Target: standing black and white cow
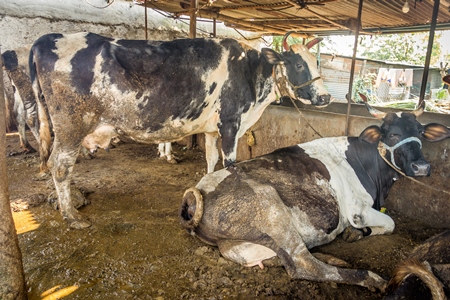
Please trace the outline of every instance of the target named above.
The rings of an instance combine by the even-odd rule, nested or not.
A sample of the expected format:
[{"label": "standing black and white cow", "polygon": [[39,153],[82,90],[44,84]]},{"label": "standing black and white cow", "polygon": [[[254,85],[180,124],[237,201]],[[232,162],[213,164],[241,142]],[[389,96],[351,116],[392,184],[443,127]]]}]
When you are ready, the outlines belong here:
[{"label": "standing black and white cow", "polygon": [[29,54],[29,47],[24,47],[16,50],[9,50],[2,53],[4,74],[3,78],[7,111],[7,120],[13,120],[17,128],[19,135],[21,148],[28,152],[34,152],[35,150],[30,144],[25,133],[27,124],[35,138],[39,143],[39,134],[36,99],[33,92],[29,75],[27,62]]},{"label": "standing black and white cow", "polygon": [[438,141],[450,137],[450,130],[441,124],[422,125],[415,119],[424,109],[409,113],[384,113],[371,109],[372,114],[384,120],[382,126],[369,126],[357,137],[342,137],[324,138],[290,147],[279,149],[269,154],[236,164],[227,168],[205,175],[197,185],[185,191],[180,210],[181,225],[204,242],[217,246],[224,257],[246,266],[261,264],[264,259],[278,256],[291,277],[317,281],[329,281],[383,289],[386,281],[370,271],[338,268],[317,260],[307,249],[331,242],[348,227],[361,230],[361,236],[391,233],[394,229],[394,221],[387,215],[373,208],[375,201],[382,201],[401,172],[409,176],[426,176],[430,174],[430,166],[421,153],[421,138],[431,141]]},{"label": "standing black and white cow", "polygon": [[[18,130],[21,148],[27,153],[36,151],[30,144],[26,135],[26,127],[27,125],[38,143],[40,139],[39,134],[39,117],[38,107],[32,87],[28,69],[28,64],[30,45],[14,50],[8,50],[2,53],[4,76],[5,98],[7,110],[7,114],[6,119],[8,123],[15,123]],[[118,135],[113,127],[106,125],[101,125],[83,139],[81,150],[84,157],[89,158],[98,148],[109,149],[112,140]],[[169,162],[173,161],[171,154],[171,147],[166,145],[165,156]]]},{"label": "standing black and white cow", "polygon": [[[159,43],[155,45],[148,41],[128,40],[116,40],[91,33],[44,35],[35,42],[30,52],[30,73],[35,93],[44,95],[55,135],[52,152],[48,162],[56,189],[62,215],[74,229],[91,225],[72,205],[69,186],[72,169],[82,139],[101,123],[113,125],[119,134],[143,143],[158,143],[175,141],[192,134],[205,133],[208,172],[212,172],[218,160],[217,141],[219,134],[222,140],[223,165],[228,166],[236,160],[237,140],[257,121],[267,106],[276,99],[278,90],[293,98],[316,105],[327,105],[330,99],[317,70],[316,59],[304,45],[292,45],[290,51],[279,54],[270,49],[264,49],[260,52],[231,39],[185,39]],[[40,153],[45,162],[49,154],[49,136],[41,129]],[[47,128],[41,121],[41,128]]]}]

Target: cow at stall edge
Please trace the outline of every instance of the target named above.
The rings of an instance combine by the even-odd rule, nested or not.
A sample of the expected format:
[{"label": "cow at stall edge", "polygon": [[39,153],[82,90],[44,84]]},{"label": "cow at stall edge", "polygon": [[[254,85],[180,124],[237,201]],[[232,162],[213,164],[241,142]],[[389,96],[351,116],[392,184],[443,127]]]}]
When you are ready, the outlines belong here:
[{"label": "cow at stall edge", "polygon": [[217,141],[219,134],[222,140],[223,165],[228,166],[236,160],[237,141],[259,118],[267,106],[279,96],[286,96],[315,105],[327,105],[331,99],[319,75],[315,58],[305,45],[292,45],[290,51],[279,54],[270,49],[255,50],[232,39],[182,39],[153,45],[148,41],[112,39],[91,33],[48,34],[39,38],[31,47],[29,64],[32,83],[36,95],[43,94],[37,100],[45,99],[54,132],[53,148],[50,155],[50,139],[48,127],[40,121],[40,152],[43,171],[47,160],[58,195],[61,213],[72,228],[82,228],[90,226],[90,222],[75,209],[71,202],[69,185],[74,162],[83,137],[94,130],[100,123],[114,126],[120,135],[144,143],[172,142],[193,134],[205,133],[208,172],[212,172],[218,160]]},{"label": "cow at stall edge", "polygon": [[442,300],[447,299],[450,295],[450,229],[428,239],[419,245],[409,254],[407,259],[401,262],[396,268],[387,288],[387,294],[383,300],[398,300],[403,299],[416,300],[425,300],[429,299],[438,300]]},{"label": "cow at stall edge", "polygon": [[[423,106],[414,112],[384,113],[374,109],[366,104],[372,114],[385,122],[380,126],[369,126],[357,137],[341,137],[323,138],[294,146],[278,149],[271,153],[205,175],[195,187],[186,190],[181,203],[179,215],[181,226],[204,242],[217,246],[224,257],[246,266],[261,265],[263,260],[278,256],[289,275],[295,278],[317,281],[327,281],[357,285],[384,290],[386,281],[371,271],[339,268],[317,260],[307,249],[329,243],[347,228],[357,228],[363,236],[393,233],[394,221],[387,215],[373,208],[375,201],[383,201],[392,185],[400,176],[400,171],[408,176],[429,176],[430,166],[421,153],[421,138],[431,141],[438,141],[450,137],[450,130],[445,126],[434,123],[422,126],[415,118],[423,112]],[[386,150],[382,159],[378,148]]]},{"label": "cow at stall edge", "polygon": [[1,54],[3,61],[5,96],[7,111],[6,121],[12,120],[17,127],[19,135],[21,148],[27,153],[36,151],[30,144],[26,135],[26,125],[29,127],[35,139],[39,142],[37,107],[35,97],[32,88],[28,73],[28,67],[25,61],[28,59],[29,47],[23,47],[16,50],[7,50]]}]

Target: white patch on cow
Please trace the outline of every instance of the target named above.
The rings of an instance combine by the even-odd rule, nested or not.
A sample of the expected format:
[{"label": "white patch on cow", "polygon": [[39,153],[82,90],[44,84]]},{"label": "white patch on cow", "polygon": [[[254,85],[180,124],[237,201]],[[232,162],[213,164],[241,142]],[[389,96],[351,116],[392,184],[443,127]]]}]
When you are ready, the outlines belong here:
[{"label": "white patch on cow", "polygon": [[87,112],[83,115],[82,119],[83,117],[83,122],[86,124],[91,124],[92,121],[95,116],[95,114],[91,112]]},{"label": "white patch on cow", "polygon": [[247,267],[251,267],[257,265],[263,268],[262,261],[276,256],[276,253],[271,249],[261,245],[245,241],[222,240],[217,243],[220,251],[223,256],[228,259],[235,262]]},{"label": "white patch on cow", "polygon": [[245,58],[246,57],[246,53],[243,51],[238,59],[239,60],[241,60]]},{"label": "white patch on cow", "polygon": [[[325,138],[299,145],[308,155],[321,161],[326,167],[330,175],[330,183],[336,194],[339,203],[341,214],[345,216],[353,227],[360,228],[367,226],[364,216],[369,209],[370,211],[373,204],[373,199],[360,182],[355,172],[345,158],[345,152],[348,148],[349,143],[346,137],[336,137],[334,138]],[[354,216],[359,216],[364,217],[357,220]],[[327,151],[322,150],[327,148]]]},{"label": "white patch on cow", "polygon": [[66,35],[56,41],[56,49],[52,51],[58,55],[58,59],[55,63],[54,70],[66,73],[70,73],[72,70],[72,66],[70,62],[74,56],[78,51],[82,49],[87,48],[86,37],[86,33],[82,32],[81,33]]},{"label": "white patch on cow", "polygon": [[196,186],[197,189],[200,190],[204,191],[205,193],[209,193],[214,191],[216,186],[232,173],[225,169],[222,169],[215,172],[205,175]]}]

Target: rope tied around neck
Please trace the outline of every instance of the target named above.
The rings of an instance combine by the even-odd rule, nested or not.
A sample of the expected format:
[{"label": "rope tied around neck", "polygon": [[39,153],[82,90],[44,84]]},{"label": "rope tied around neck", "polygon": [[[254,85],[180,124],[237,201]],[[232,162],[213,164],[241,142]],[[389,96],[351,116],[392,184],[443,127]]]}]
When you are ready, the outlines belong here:
[{"label": "rope tied around neck", "polygon": [[394,153],[395,149],[409,142],[415,141],[415,142],[419,143],[420,147],[421,150],[422,146],[422,143],[420,139],[416,137],[410,137],[403,140],[391,147],[381,141],[379,142],[378,146],[378,150],[383,159],[385,159],[386,151],[387,150],[389,150],[390,154],[391,162],[397,171],[401,172],[401,169],[397,166],[395,162]]},{"label": "rope tied around neck", "polygon": [[[408,176],[403,172],[401,170],[395,163],[394,156],[394,150],[404,144],[410,142],[414,141],[419,143],[420,147],[421,148],[422,148],[422,144],[420,140],[416,137],[410,137],[408,138],[403,140],[392,147],[391,147],[380,141],[377,147],[379,153],[382,159],[393,169],[403,176],[417,183],[435,191],[450,194],[450,192],[445,190],[434,188],[421,182],[410,176]],[[390,151],[391,161],[390,163],[386,157],[385,158],[386,155],[386,150]]]},{"label": "rope tied around neck", "polygon": [[[296,86],[284,75],[281,69],[280,70],[281,77],[276,78],[276,68],[282,66],[278,65],[273,69],[273,73],[272,75],[276,85],[275,94],[276,92],[276,98],[278,99],[282,96],[290,97],[289,98],[301,117],[305,120],[306,124],[321,138],[323,137],[304,117],[300,110],[297,106],[294,100],[290,95],[288,90],[286,84],[290,86],[293,90],[295,95],[297,89],[299,89],[311,84],[322,77],[318,76],[306,82]],[[280,95],[278,95],[277,90],[278,90]]]},{"label": "rope tied around neck", "polygon": [[[277,65],[274,69],[273,76],[276,83],[277,88],[282,96],[287,96],[292,99],[289,94],[286,84],[290,86],[294,93],[295,94],[297,89],[298,89],[302,88],[311,84],[317,80],[321,79],[320,75],[306,82],[299,85],[294,85],[283,73],[281,69],[281,65]],[[280,77],[276,79],[276,68],[280,68]]]}]

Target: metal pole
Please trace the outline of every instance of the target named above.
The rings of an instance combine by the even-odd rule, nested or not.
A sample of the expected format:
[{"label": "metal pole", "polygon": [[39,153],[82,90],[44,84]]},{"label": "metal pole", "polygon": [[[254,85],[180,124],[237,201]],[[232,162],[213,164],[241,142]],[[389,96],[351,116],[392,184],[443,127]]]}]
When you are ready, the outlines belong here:
[{"label": "metal pole", "polygon": [[349,83],[349,89],[347,95],[347,99],[348,103],[347,108],[346,122],[345,131],[345,135],[349,135],[349,123],[351,107],[351,102],[354,73],[355,71],[356,58],[357,46],[359,37],[359,33],[361,25],[362,8],[363,4],[363,0],[360,0],[359,3],[358,12],[358,16],[357,18],[358,22],[355,34],[355,38],[351,68]]},{"label": "metal pole", "polygon": [[148,23],[147,7],[147,0],[144,0],[145,17],[145,39],[148,40],[148,27],[147,29]]},{"label": "metal pole", "polygon": [[419,108],[423,101],[424,101],[426,88],[428,79],[430,60],[431,60],[432,48],[434,41],[434,37],[436,26],[438,13],[439,11],[440,0],[435,0],[434,5],[431,23],[430,26],[430,30],[427,51],[426,58],[424,68],[420,93],[418,105]]}]

